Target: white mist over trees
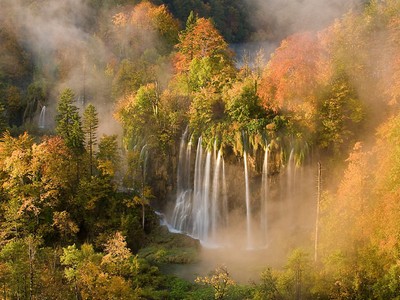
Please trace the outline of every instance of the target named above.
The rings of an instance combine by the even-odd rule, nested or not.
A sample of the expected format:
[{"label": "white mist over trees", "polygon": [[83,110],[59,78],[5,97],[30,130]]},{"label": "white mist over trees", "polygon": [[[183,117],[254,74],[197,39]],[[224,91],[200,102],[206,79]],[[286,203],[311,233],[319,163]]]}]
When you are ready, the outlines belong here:
[{"label": "white mist over trees", "polygon": [[[261,299],[265,298],[286,299],[391,299],[398,296],[398,180],[398,129],[400,4],[397,0],[377,1],[211,1],[69,1],[2,0],[0,17],[0,204],[0,293],[4,299],[113,299]],[[279,45],[269,57],[245,55],[239,65],[228,43],[245,39]],[[180,268],[198,281],[187,281],[159,272],[174,272]],[[163,223],[184,234],[172,234],[158,223]]]}]

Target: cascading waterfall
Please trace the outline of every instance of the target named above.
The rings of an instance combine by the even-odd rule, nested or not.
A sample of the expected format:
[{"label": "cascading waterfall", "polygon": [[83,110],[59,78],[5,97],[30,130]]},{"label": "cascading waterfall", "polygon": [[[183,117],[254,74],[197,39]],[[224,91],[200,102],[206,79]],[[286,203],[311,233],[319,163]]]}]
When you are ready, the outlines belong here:
[{"label": "cascading waterfall", "polygon": [[221,174],[225,174],[223,169],[224,163],[221,150],[216,155],[209,151],[205,151],[202,146],[202,137],[198,140],[194,170],[193,189],[190,182],[191,166],[190,160],[191,148],[191,142],[187,143],[188,133],[186,130],[180,144],[178,169],[177,196],[171,222],[172,227],[177,230],[199,239],[204,243],[211,244],[218,244],[217,234],[220,228],[226,224],[227,216],[227,202],[225,189],[226,189],[225,177],[221,178]]},{"label": "cascading waterfall", "polygon": [[40,129],[44,129],[46,125],[46,106],[43,106],[40,113],[39,118],[38,126]]},{"label": "cascading waterfall", "polygon": [[229,210],[228,205],[227,186],[226,180],[225,163],[223,159],[222,160],[222,168],[223,176],[222,181],[223,205],[222,212],[222,216],[224,216],[222,219],[224,225],[227,227],[229,226]]},{"label": "cascading waterfall", "polygon": [[245,150],[243,155],[244,159],[244,166],[245,186],[245,193],[246,213],[246,221],[247,241],[247,248],[251,249],[253,246],[252,228],[251,223],[252,219],[251,208],[250,194],[249,179],[248,173],[247,154]]},{"label": "cascading waterfall", "polygon": [[177,230],[183,232],[188,231],[188,227],[190,222],[192,207],[191,203],[192,199],[190,184],[190,163],[191,145],[190,141],[186,147],[186,142],[188,135],[188,129],[186,129],[182,137],[180,145],[179,157],[177,175],[178,173],[177,190],[176,201],[171,223],[171,226]]},{"label": "cascading waterfall", "polygon": [[295,216],[295,212],[293,211],[294,189],[295,168],[294,159],[294,149],[291,149],[291,150],[287,164],[286,175],[286,209],[288,217],[289,225],[291,228],[293,225],[293,221]]},{"label": "cascading waterfall", "polygon": [[268,155],[269,153],[268,148],[268,144],[265,149],[265,151],[262,172],[261,193],[260,218],[260,222],[262,242],[263,245],[267,245],[266,244],[268,240]]},{"label": "cascading waterfall", "polygon": [[[286,165],[282,170],[281,176],[275,177],[269,173],[269,160],[274,158],[270,145],[266,145],[263,155],[260,159],[262,166],[262,173],[260,177],[253,177],[250,185],[249,153],[246,149],[243,154],[243,166],[238,174],[234,172],[238,167],[233,165],[226,168],[222,150],[217,149],[216,142],[211,150],[204,148],[202,137],[198,138],[196,150],[190,141],[188,129],[186,129],[181,140],[179,150],[179,159],[177,167],[177,188],[176,199],[173,213],[169,215],[168,222],[172,230],[186,234],[200,240],[204,246],[218,246],[243,245],[248,250],[270,247],[271,239],[282,240],[282,233],[292,234],[294,229],[299,228],[300,224],[297,220],[302,212],[296,209],[295,197],[303,197],[302,186],[297,183],[296,176],[301,175],[296,169],[293,148],[289,153]],[[252,191],[252,186],[258,182],[257,190]],[[245,213],[242,207],[245,203]],[[276,234],[279,229],[280,235]],[[244,186],[240,183],[244,181]]]},{"label": "cascading waterfall", "polygon": [[212,237],[215,238],[216,234],[219,216],[219,210],[218,208],[219,204],[218,202],[220,198],[220,186],[219,188],[220,182],[220,178],[221,160],[222,154],[221,156],[221,151],[218,151],[217,157],[216,159],[216,163],[214,167],[213,183],[212,187],[211,208],[211,227]]}]

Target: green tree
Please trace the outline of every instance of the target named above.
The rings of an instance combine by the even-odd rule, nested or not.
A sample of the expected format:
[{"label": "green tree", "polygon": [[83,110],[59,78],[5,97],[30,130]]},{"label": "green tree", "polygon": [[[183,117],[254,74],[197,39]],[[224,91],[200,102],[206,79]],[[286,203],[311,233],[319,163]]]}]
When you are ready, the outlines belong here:
[{"label": "green tree", "polygon": [[277,283],[277,278],[276,274],[274,274],[270,268],[268,268],[261,273],[260,279],[260,283],[256,285],[254,296],[254,300],[275,300],[280,299],[279,290],[278,292]]},{"label": "green tree", "polygon": [[79,111],[78,107],[74,105],[75,99],[75,95],[71,89],[67,88],[60,95],[59,102],[57,107],[56,124],[56,132],[64,139],[66,144],[76,156],[81,155],[84,150],[84,133],[82,129],[81,119],[79,115]]},{"label": "green tree", "polygon": [[106,176],[114,177],[115,173],[117,172],[120,160],[120,156],[118,150],[117,135],[103,135],[100,140],[98,147],[97,159],[98,161],[98,167],[101,173]]},{"label": "green tree", "polygon": [[75,95],[71,89],[67,88],[60,95],[59,103],[57,107],[56,124],[56,130],[57,134],[61,136],[64,140],[66,145],[71,151],[74,157],[76,169],[76,179],[79,183],[80,177],[80,158],[84,151],[84,133],[82,128],[81,119],[79,113],[78,107],[74,105]]},{"label": "green tree", "polygon": [[321,148],[329,149],[338,155],[345,145],[351,144],[350,142],[359,131],[365,116],[365,109],[357,94],[355,88],[351,85],[350,80],[346,74],[342,73],[335,76],[330,84],[325,88],[325,92],[322,93],[319,108],[317,134],[319,144]]},{"label": "green tree", "polygon": [[83,131],[85,135],[86,139],[86,148],[89,154],[90,166],[90,175],[93,176],[93,169],[94,165],[93,160],[94,156],[93,151],[94,153],[94,147],[96,146],[97,142],[97,136],[96,132],[98,127],[99,120],[98,119],[98,114],[94,105],[90,104],[86,107],[86,108],[83,115]]},{"label": "green tree", "polygon": [[278,276],[277,287],[281,295],[286,299],[312,299],[311,287],[314,282],[311,261],[308,253],[301,249],[295,249],[289,256],[283,272]]}]

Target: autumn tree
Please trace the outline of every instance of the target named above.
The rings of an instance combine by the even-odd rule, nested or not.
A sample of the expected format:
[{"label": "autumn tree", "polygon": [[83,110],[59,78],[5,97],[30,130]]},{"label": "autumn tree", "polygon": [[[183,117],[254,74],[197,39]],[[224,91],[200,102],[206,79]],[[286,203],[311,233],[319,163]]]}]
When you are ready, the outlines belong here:
[{"label": "autumn tree", "polygon": [[[65,267],[65,276],[74,292],[76,299],[137,299],[137,291],[133,291],[129,281],[122,277],[110,271],[103,263],[105,255],[95,252],[92,245],[88,244],[83,244],[79,250],[74,244],[63,249],[63,254],[61,257],[61,262]],[[116,259],[120,261],[126,259],[126,256]],[[120,251],[113,248],[116,251]],[[117,252],[121,254],[122,252]]]},{"label": "autumn tree", "polygon": [[105,255],[102,259],[102,264],[105,265],[108,270],[112,273],[114,273],[119,276],[124,274],[126,275],[130,273],[129,259],[131,258],[132,254],[127,246],[125,238],[121,233],[122,232],[117,231],[105,244]]},{"label": "autumn tree", "polygon": [[281,43],[280,47],[276,49],[264,72],[258,88],[258,94],[262,100],[262,105],[268,110],[272,110],[277,112],[282,110],[290,114],[293,123],[312,132],[315,130],[315,125],[314,120],[316,113],[317,97],[316,93],[320,84],[319,79],[320,74],[325,75],[327,71],[325,68],[326,64],[324,60],[323,49],[317,37],[311,33],[307,32],[308,33],[296,34],[289,37]]},{"label": "autumn tree", "polygon": [[212,272],[211,272],[209,276],[201,277],[196,277],[195,282],[211,286],[214,291],[214,299],[219,300],[224,299],[227,295],[229,287],[233,286],[236,284],[231,277],[226,267],[222,266],[217,268]]},{"label": "autumn tree", "polygon": [[112,178],[115,174],[117,172],[120,160],[120,156],[118,150],[117,135],[103,135],[100,140],[98,147],[97,157],[98,163],[98,167],[101,173],[106,176],[110,176]]},{"label": "autumn tree", "polygon": [[232,55],[228,48],[227,44],[223,38],[215,28],[210,19],[198,18],[194,26],[180,35],[180,41],[177,45],[178,52],[175,59],[175,66],[178,72],[186,72],[188,71],[193,60],[196,59],[200,60],[207,57],[212,60],[214,64],[225,66],[231,66],[232,62],[231,61]]},{"label": "autumn tree", "polygon": [[112,21],[113,25],[112,29],[116,43],[119,47],[120,56],[134,58],[135,56],[140,57],[145,51],[154,47],[159,54],[165,54],[177,40],[178,24],[168,10],[165,5],[156,6],[148,2],[141,2],[134,7],[118,13],[114,15]]}]

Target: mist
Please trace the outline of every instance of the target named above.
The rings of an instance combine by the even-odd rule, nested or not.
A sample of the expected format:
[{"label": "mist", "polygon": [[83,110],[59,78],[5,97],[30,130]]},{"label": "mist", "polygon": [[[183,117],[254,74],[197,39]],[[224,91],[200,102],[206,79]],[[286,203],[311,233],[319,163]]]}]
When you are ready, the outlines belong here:
[{"label": "mist", "polygon": [[339,18],[348,11],[352,9],[356,10],[360,8],[364,1],[360,0],[334,0],[330,1],[310,0],[246,0],[250,11],[250,21],[255,29],[254,39],[274,41],[278,41],[296,32],[303,31],[315,31],[320,30],[333,22],[335,18]]},{"label": "mist", "polygon": [[[41,82],[46,89],[46,123],[48,127],[53,128],[58,99],[61,91],[66,88],[70,88],[74,91],[76,98],[76,105],[83,111],[86,104],[93,103],[99,113],[99,135],[103,134],[120,133],[122,127],[113,119],[114,103],[116,96],[112,94],[112,81],[118,70],[118,62],[127,57],[132,60],[140,59],[145,53],[151,58],[152,51],[162,43],[148,19],[148,12],[144,9],[128,8],[133,12],[128,16],[139,23],[119,28],[112,16],[117,12],[109,10],[100,11],[94,11],[85,0],[69,0],[65,1],[49,0],[39,2],[23,0],[10,1],[6,0],[1,0],[0,20],[11,29],[21,47],[27,52],[32,63],[33,78],[28,79],[32,82]],[[166,65],[159,68],[158,73],[154,75],[162,84],[169,76],[170,68]],[[100,29],[94,24],[94,15],[98,16],[104,24]],[[39,107],[33,122],[37,122],[41,107]],[[121,47],[119,52],[116,45]],[[31,82],[26,82],[25,87]]]}]

